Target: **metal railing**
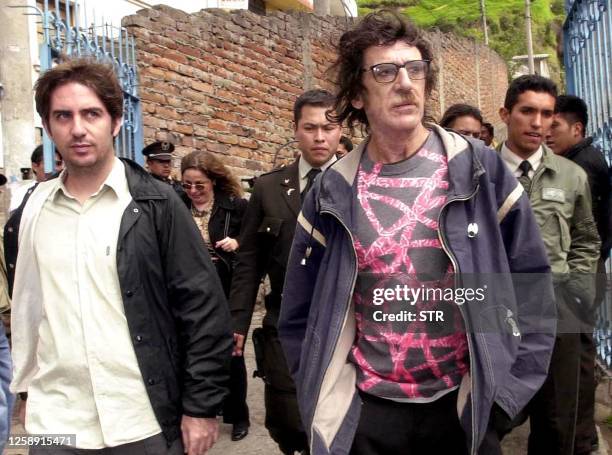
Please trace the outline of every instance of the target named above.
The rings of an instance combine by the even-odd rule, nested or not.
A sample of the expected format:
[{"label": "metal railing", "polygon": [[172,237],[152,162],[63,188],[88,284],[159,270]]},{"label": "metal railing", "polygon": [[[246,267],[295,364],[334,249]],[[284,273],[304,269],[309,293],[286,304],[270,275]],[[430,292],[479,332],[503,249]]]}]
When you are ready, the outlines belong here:
[{"label": "metal railing", "polygon": [[[601,149],[608,163],[612,164],[612,94],[610,90],[612,86],[612,0],[565,0],[567,16],[563,29],[564,41],[564,57],[567,85],[567,92],[581,97],[589,106],[589,123],[586,133],[594,138],[594,144]],[[612,293],[609,288],[611,281],[610,261],[607,262],[607,280],[608,288],[598,312],[595,336],[599,358],[608,369],[612,369]]]}]

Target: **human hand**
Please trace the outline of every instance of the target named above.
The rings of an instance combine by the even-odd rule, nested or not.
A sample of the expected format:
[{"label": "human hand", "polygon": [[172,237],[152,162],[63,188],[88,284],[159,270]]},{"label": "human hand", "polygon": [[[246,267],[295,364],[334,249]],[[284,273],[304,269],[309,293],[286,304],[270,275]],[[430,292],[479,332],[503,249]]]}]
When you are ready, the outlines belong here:
[{"label": "human hand", "polygon": [[216,248],[220,248],[224,251],[228,252],[232,252],[238,249],[238,243],[235,239],[228,237],[225,238],[216,242],[215,246]]},{"label": "human hand", "polygon": [[188,455],[205,455],[218,439],[218,423],[216,418],[197,418],[183,415],[181,422],[182,439],[184,447],[184,452]]},{"label": "human hand", "polygon": [[234,345],[232,353],[232,356],[243,356],[243,350],[244,346],[245,336],[238,333],[234,333]]}]

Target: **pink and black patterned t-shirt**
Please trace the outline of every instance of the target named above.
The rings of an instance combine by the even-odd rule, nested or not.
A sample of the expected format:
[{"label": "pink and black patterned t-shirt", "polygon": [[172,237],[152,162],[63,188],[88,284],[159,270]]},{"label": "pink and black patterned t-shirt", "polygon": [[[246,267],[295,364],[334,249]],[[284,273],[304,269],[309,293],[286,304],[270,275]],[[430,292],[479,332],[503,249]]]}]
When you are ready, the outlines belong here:
[{"label": "pink and black patterned t-shirt", "polygon": [[430,133],[428,139],[416,154],[401,162],[387,165],[372,162],[365,150],[358,172],[356,200],[353,206],[357,229],[353,234],[357,255],[359,272],[353,297],[357,331],[349,359],[357,366],[358,387],[369,394],[398,401],[429,402],[456,388],[469,368],[468,348],[462,317],[455,303],[439,298],[442,290],[453,288],[452,265],[440,242],[438,235],[438,217],[447,197],[449,183],[447,161],[441,141],[435,133]]}]

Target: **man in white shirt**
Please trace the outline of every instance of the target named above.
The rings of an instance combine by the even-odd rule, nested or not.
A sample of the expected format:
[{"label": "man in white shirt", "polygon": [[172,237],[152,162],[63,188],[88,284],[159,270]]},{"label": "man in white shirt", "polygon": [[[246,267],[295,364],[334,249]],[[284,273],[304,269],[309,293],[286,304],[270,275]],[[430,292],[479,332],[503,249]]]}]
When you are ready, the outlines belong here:
[{"label": "man in white shirt", "polygon": [[134,162],[116,159],[112,142],[121,128],[123,107],[122,90],[111,66],[78,59],[60,64],[42,75],[36,85],[36,106],[45,128],[67,165],[59,178],[39,184],[19,214],[21,224],[6,233],[20,236],[17,260],[7,257],[8,264],[16,264],[12,315],[14,370],[12,391],[28,394],[25,415],[26,430],[31,434],[74,434],[67,447],[52,448],[50,453],[77,453],[80,448],[106,454],[135,453],[183,454],[202,455],[216,442],[218,431],[216,417],[225,395],[231,344],[229,315],[216,272],[186,208],[170,187],[154,180]]}]

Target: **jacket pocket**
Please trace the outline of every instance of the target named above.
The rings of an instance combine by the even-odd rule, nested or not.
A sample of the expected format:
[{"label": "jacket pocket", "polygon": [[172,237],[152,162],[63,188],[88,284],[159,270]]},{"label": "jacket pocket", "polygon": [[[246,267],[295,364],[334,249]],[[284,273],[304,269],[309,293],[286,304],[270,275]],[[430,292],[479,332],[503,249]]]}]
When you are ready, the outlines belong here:
[{"label": "jacket pocket", "polygon": [[264,218],[258,229],[258,233],[263,234],[269,235],[274,237],[278,237],[284,220],[280,218],[268,217],[264,217]]},{"label": "jacket pocket", "polygon": [[558,220],[560,233],[560,238],[562,251],[569,252],[571,244],[571,236],[569,227],[567,222],[562,216],[559,212],[554,212]]},{"label": "jacket pocket", "polygon": [[570,230],[567,222],[560,212],[556,210],[548,216],[541,230],[543,239],[546,246],[549,251],[561,251],[565,253],[569,251],[571,244],[571,239]]}]

